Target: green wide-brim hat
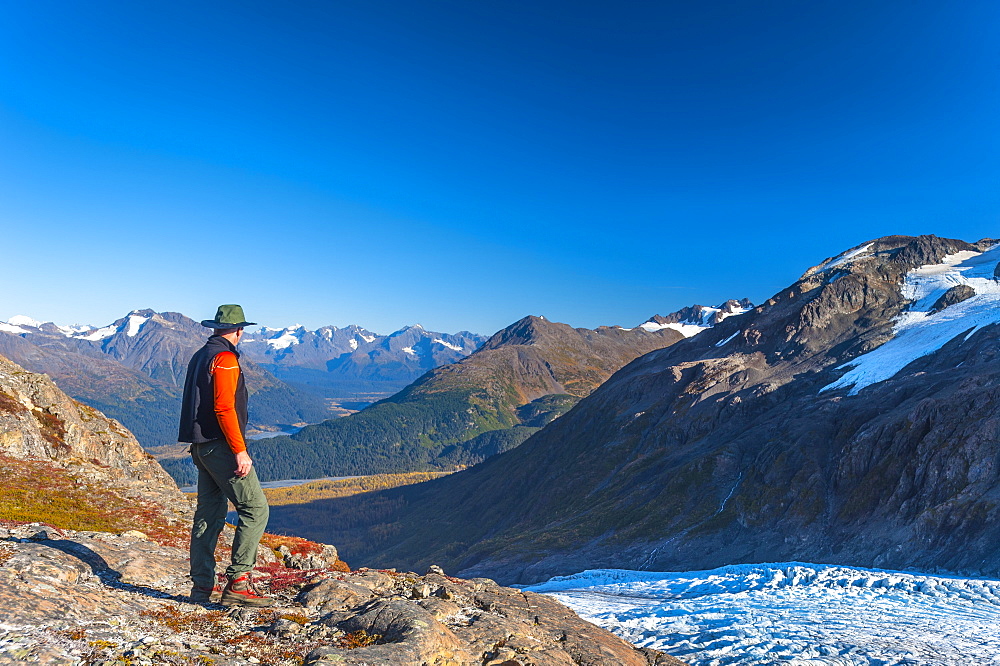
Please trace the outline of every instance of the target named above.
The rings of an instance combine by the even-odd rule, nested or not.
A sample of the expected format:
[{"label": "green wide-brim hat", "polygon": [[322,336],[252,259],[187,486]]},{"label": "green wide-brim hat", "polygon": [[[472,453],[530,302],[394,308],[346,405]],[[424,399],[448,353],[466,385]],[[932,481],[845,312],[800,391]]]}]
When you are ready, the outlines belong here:
[{"label": "green wide-brim hat", "polygon": [[227,304],[219,306],[214,320],[204,320],[200,323],[204,326],[215,329],[228,329],[256,325],[256,322],[249,322],[245,320],[245,316],[241,306],[236,304]]}]

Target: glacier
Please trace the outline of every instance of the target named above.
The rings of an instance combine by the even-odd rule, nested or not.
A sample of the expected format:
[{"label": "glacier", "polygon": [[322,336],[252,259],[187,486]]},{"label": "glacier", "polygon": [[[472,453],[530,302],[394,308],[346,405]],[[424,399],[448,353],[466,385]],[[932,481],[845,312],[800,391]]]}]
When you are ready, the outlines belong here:
[{"label": "glacier", "polygon": [[767,664],[849,666],[1000,664],[1000,581],[831,565],[791,562],[785,563],[734,565],[706,571],[656,573],[624,570],[591,570],[524,588],[553,596],[590,621],[639,646],[660,649],[695,666],[745,666]]}]

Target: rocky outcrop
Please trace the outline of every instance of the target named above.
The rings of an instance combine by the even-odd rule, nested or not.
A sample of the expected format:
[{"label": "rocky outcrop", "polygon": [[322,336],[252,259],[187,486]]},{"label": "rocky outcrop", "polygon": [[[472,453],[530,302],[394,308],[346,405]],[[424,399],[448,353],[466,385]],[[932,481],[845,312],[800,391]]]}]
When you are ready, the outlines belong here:
[{"label": "rocky outcrop", "polygon": [[942,310],[948,307],[962,302],[976,295],[976,291],[968,285],[963,284],[954,286],[944,293],[933,305],[931,309],[932,313]]},{"label": "rocky outcrop", "polygon": [[0,453],[13,458],[46,460],[64,469],[71,469],[84,482],[115,488],[122,493],[156,503],[169,513],[184,517],[189,510],[189,503],[160,465],[144,451],[134,436],[118,422],[84,404],[71,399],[46,376],[28,372],[5,358],[0,357]]},{"label": "rocky outcrop", "polygon": [[326,568],[299,570],[268,564],[257,568],[257,580],[279,600],[275,608],[258,610],[187,603],[186,553],[182,549],[154,544],[138,533],[115,534],[47,529],[38,525],[0,528],[0,664],[40,663],[57,664],[125,663],[172,664],[376,664],[407,666],[528,666],[567,665],[614,666],[682,663],[656,651],[638,649],[584,620],[551,598],[503,587],[489,580],[461,580],[438,573],[420,574],[365,570],[349,573]]}]

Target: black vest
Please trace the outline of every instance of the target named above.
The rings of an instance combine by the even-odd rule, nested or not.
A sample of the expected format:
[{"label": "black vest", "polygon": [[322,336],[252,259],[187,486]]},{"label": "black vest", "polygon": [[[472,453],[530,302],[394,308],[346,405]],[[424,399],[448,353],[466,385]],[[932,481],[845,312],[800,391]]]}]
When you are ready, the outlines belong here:
[{"label": "black vest", "polygon": [[[189,363],[184,388],[178,438],[178,442],[201,443],[225,438],[214,410],[214,397],[212,379],[209,370],[212,362],[217,354],[227,351],[233,352],[239,358],[240,354],[232,343],[218,335],[212,335],[200,350],[196,352]],[[235,407],[240,428],[245,438],[247,419],[247,402],[248,394],[241,368],[235,396]]]}]

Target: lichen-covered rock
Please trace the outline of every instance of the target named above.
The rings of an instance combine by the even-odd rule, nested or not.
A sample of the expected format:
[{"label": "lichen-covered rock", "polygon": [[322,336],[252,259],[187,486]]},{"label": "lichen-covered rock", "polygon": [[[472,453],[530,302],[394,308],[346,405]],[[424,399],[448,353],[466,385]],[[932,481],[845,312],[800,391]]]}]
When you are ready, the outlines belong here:
[{"label": "lichen-covered rock", "polygon": [[274,565],[257,568],[258,582],[278,600],[274,609],[224,608],[215,604],[188,604],[187,558],[184,549],[157,544],[136,533],[115,534],[53,529],[31,524],[0,528],[0,664],[41,663],[69,664],[112,663],[212,663],[216,666],[255,663],[275,665],[320,664],[399,666],[642,666],[681,663],[654,650],[640,650],[582,619],[552,598],[497,585],[489,579],[464,580],[433,573],[426,575],[368,570],[346,573],[328,569],[303,571]]},{"label": "lichen-covered rock", "polygon": [[296,569],[317,569],[331,567],[335,567],[339,559],[337,550],[333,545],[323,544],[322,549],[319,553],[295,553],[285,545],[278,546],[278,554],[281,558],[285,567]]},{"label": "lichen-covered rock", "polygon": [[411,573],[361,571],[321,581],[298,597],[306,607],[326,613],[321,621],[349,635],[374,639],[374,643],[347,650],[342,646],[324,646],[308,654],[306,664],[431,664],[528,666],[570,665],[617,666],[682,663],[655,650],[640,650],[581,618],[550,597],[501,586],[488,579],[463,580],[434,573],[421,576]]}]

